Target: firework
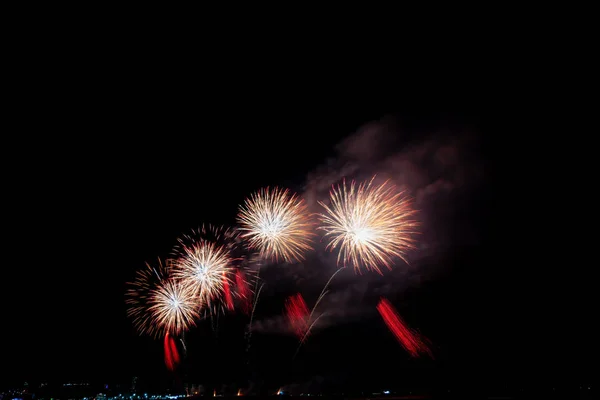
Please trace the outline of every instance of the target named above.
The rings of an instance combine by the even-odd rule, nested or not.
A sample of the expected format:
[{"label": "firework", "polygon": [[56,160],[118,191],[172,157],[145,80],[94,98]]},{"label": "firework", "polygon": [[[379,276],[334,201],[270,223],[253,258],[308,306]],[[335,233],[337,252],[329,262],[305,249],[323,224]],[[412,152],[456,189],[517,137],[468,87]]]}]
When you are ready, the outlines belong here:
[{"label": "firework", "polygon": [[272,189],[266,188],[259,191],[250,196],[240,208],[238,216],[242,237],[248,240],[249,247],[260,251],[261,256],[279,261],[280,259],[290,262],[304,260],[304,253],[311,249],[312,227],[307,207],[304,200],[286,190],[276,188]]},{"label": "firework", "polygon": [[228,228],[205,225],[197,230],[192,230],[191,234],[181,236],[172,253],[174,260],[173,264],[174,268],[173,275],[176,279],[184,281],[194,285],[198,291],[198,295],[205,306],[205,311],[214,316],[220,311],[233,310],[235,299],[241,299],[243,304],[244,299],[251,294],[245,291],[248,285],[245,278],[253,276],[249,273],[244,273],[248,260],[243,250],[238,232]]},{"label": "firework", "polygon": [[411,235],[418,224],[411,219],[415,211],[411,209],[409,200],[401,192],[397,192],[394,186],[386,182],[379,186],[373,185],[374,176],[371,181],[362,183],[357,187],[353,181],[348,189],[345,182],[340,186],[331,188],[330,197],[330,207],[319,201],[328,213],[320,215],[322,225],[319,229],[326,231],[325,236],[330,238],[327,248],[331,250],[339,247],[338,262],[342,261],[344,266],[351,263],[358,272],[363,265],[367,270],[372,269],[381,274],[381,265],[391,269],[393,257],[398,257],[406,262],[405,255],[406,251],[414,247]]},{"label": "firework", "polygon": [[[264,285],[264,283],[260,285],[260,286],[256,292],[256,297],[255,295],[252,307],[252,310],[250,314],[250,318],[246,333],[247,339],[246,353],[248,354],[249,352],[250,347],[251,343],[252,333],[253,332],[252,327],[254,315],[260,294]],[[258,279],[257,278],[256,283],[258,283]]]},{"label": "firework", "polygon": [[313,327],[318,322],[320,318],[326,315],[326,311],[320,314],[317,318],[313,319],[313,316],[319,304],[323,299],[328,292],[327,288],[328,288],[330,284],[333,279],[338,273],[344,269],[343,267],[335,271],[330,277],[323,288],[308,317],[306,321],[307,328],[306,328],[303,336],[302,336],[293,358],[294,360],[302,346],[311,332]]},{"label": "firework", "polygon": [[174,339],[170,336],[168,331],[164,339],[164,351],[165,355],[164,359],[166,365],[169,370],[173,371],[178,364],[180,360],[179,355]]},{"label": "firework", "polygon": [[227,279],[226,274],[223,274],[224,297],[224,301],[227,309],[231,311],[232,310],[234,309],[234,304],[232,295],[229,282],[229,279]]},{"label": "firework", "polygon": [[235,280],[237,293],[239,294],[241,302],[241,306],[242,310],[245,314],[249,314],[252,307],[251,300],[252,302],[252,293],[244,272],[240,268],[236,272]]},{"label": "firework", "polygon": [[127,312],[128,316],[132,317],[134,325],[140,334],[147,334],[156,336],[160,333],[152,319],[151,306],[150,299],[152,291],[158,287],[165,281],[169,279],[169,275],[171,268],[170,262],[164,263],[159,259],[156,267],[146,263],[146,268],[138,271],[134,281],[126,284],[130,287],[126,291],[126,303],[128,306]]},{"label": "firework", "polygon": [[182,247],[180,257],[174,261],[173,277],[184,282],[190,286],[196,289],[198,296],[204,305],[210,308],[216,302],[221,301],[231,280],[230,275],[233,271],[231,265],[231,259],[227,249],[212,242],[201,240],[188,247]]},{"label": "firework", "polygon": [[151,290],[148,302],[152,322],[160,331],[177,335],[186,331],[191,326],[195,326],[196,320],[199,316],[199,307],[200,300],[194,287],[184,282],[172,279],[168,279],[159,284],[157,288]]},{"label": "firework", "polygon": [[303,337],[307,330],[308,324],[308,315],[309,315],[307,306],[301,294],[299,293],[288,297],[285,304],[286,314],[293,332],[297,335],[299,339]]},{"label": "firework", "polygon": [[409,353],[413,357],[418,357],[420,354],[425,353],[432,357],[431,351],[425,343],[425,339],[421,337],[418,333],[408,328],[400,316],[389,301],[383,297],[378,304],[377,309],[384,320],[389,329],[395,336],[399,342]]}]

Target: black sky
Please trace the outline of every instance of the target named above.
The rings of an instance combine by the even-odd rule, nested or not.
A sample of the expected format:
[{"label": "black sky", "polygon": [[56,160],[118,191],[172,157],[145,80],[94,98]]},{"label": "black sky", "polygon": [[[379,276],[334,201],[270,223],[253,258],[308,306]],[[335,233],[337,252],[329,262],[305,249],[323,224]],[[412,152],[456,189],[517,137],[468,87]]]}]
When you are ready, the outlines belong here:
[{"label": "black sky", "polygon": [[[484,176],[478,183],[451,198],[429,205],[435,210],[445,210],[445,201],[452,201],[452,212],[435,214],[435,230],[442,239],[462,235],[465,225],[477,234],[466,244],[452,238],[432,258],[416,264],[431,273],[412,275],[401,269],[385,278],[371,278],[363,289],[365,307],[372,307],[388,278],[403,289],[384,291],[406,319],[432,340],[436,349],[435,361],[410,360],[374,313],[336,323],[314,334],[295,363],[289,362],[296,345],[291,335],[255,331],[252,347],[254,373],[247,374],[241,318],[224,319],[218,339],[203,325],[189,333],[188,375],[217,382],[269,379],[284,382],[309,380],[318,375],[349,384],[364,376],[375,382],[396,381],[399,374],[420,383],[466,381],[475,376],[492,381],[523,381],[527,368],[544,352],[528,350],[528,344],[540,338],[529,330],[528,310],[517,306],[528,290],[514,281],[503,268],[509,260],[499,260],[490,249],[492,192],[488,148],[494,137],[486,134],[485,86],[439,75],[434,83],[426,72],[418,80],[407,76],[391,81],[369,79],[360,87],[337,81],[335,88],[328,85],[327,75],[306,88],[303,79],[286,78],[296,84],[265,86],[249,71],[237,80],[204,78],[206,82],[160,79],[132,68],[112,68],[105,74],[102,68],[68,75],[68,84],[43,78],[36,87],[35,112],[27,113],[3,153],[12,160],[4,183],[9,236],[3,244],[8,248],[0,293],[3,306],[3,365],[10,366],[7,379],[90,379],[128,381],[134,375],[168,381],[159,342],[138,336],[125,314],[124,285],[144,263],[167,255],[179,235],[204,222],[233,225],[237,207],[250,192],[268,185],[282,185],[303,193],[309,175],[330,160],[339,160],[339,144],[368,124],[392,117],[402,135],[393,147],[418,146],[439,131],[447,141],[468,131],[475,144],[469,148]],[[300,289],[312,302],[328,275],[316,273],[317,283],[297,284],[288,274],[283,278],[270,271],[271,281],[258,313],[259,321],[281,314],[284,297]],[[557,337],[551,331],[543,340],[549,345]],[[323,260],[315,259],[313,269],[324,267]],[[414,279],[410,284],[400,283],[408,276]],[[366,168],[357,174],[378,172]],[[341,282],[354,279],[351,272]],[[499,298],[509,290],[511,298]],[[559,348],[555,358],[564,359]],[[548,372],[556,365],[545,363]]]}]

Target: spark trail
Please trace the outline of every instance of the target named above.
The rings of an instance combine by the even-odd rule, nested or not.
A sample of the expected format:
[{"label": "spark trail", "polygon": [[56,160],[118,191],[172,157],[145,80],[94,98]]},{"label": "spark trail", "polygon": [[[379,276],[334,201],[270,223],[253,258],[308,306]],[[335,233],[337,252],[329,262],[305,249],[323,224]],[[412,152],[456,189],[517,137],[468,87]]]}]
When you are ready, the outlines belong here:
[{"label": "spark trail", "polygon": [[310,333],[313,327],[321,317],[326,315],[328,313],[325,311],[316,318],[309,326],[305,333],[302,337],[299,343],[295,353],[292,359],[292,360],[295,359],[300,349],[306,340]]},{"label": "spark trail", "polygon": [[315,303],[314,307],[312,309],[309,317],[309,321],[311,320],[315,310],[321,301],[328,292],[326,290],[334,277],[342,270],[345,268],[343,266],[336,271],[334,272],[327,282],[317,300]]},{"label": "spark trail", "polygon": [[387,299],[381,297],[381,299],[376,307],[390,331],[394,334],[398,341],[414,359],[422,354],[427,354],[433,358],[431,351],[425,343],[425,339],[421,337],[418,333],[407,326],[393,306]]},{"label": "spark trail", "polygon": [[165,364],[169,370],[173,371],[179,363],[180,359],[174,339],[168,333],[165,335],[164,342]]},{"label": "spark trail", "polygon": [[257,303],[261,292],[264,285],[264,282],[259,288],[256,294],[253,305],[252,311],[250,317],[250,321],[248,327],[248,337],[247,342],[246,353],[248,353],[249,352],[252,334],[252,329],[253,319]]},{"label": "spark trail", "polygon": [[224,273],[223,275],[223,283],[224,291],[225,303],[227,310],[232,311],[233,311],[234,307],[234,304],[229,281],[225,275]]},{"label": "spark trail", "polygon": [[240,296],[241,302],[241,307],[243,312],[247,315],[249,314],[252,307],[251,302],[252,294],[249,287],[248,283],[244,275],[244,273],[240,268],[236,273],[235,278],[235,282],[237,290]]},{"label": "spark trail", "polygon": [[291,329],[300,340],[306,332],[308,327],[308,308],[301,294],[297,292],[296,294],[287,298],[285,303],[286,313]]},{"label": "spark trail", "polygon": [[335,276],[346,267],[341,267],[333,273],[325,285],[310,313],[308,318],[307,323],[310,323],[303,336],[294,355],[293,360],[297,356],[298,352],[310,333],[313,327],[320,318],[326,314],[326,311],[320,315],[313,321],[313,316],[316,309],[319,304],[328,292],[327,289]]}]

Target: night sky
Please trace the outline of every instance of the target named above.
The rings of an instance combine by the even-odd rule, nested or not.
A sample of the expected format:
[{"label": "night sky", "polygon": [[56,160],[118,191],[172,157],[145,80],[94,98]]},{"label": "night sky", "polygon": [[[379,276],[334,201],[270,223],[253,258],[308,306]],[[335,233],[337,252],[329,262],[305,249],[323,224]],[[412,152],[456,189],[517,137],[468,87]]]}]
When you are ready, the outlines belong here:
[{"label": "night sky", "polygon": [[[325,252],[322,243],[299,265],[269,265],[261,275],[266,283],[257,308],[251,350],[247,355],[243,330],[248,318],[237,314],[221,318],[217,336],[205,321],[185,335],[188,351],[184,372],[190,381],[220,383],[266,381],[274,385],[326,381],[348,386],[415,383],[426,385],[474,382],[478,385],[526,381],[528,364],[544,352],[527,348],[537,335],[527,333],[528,311],[517,304],[527,291],[502,269],[509,262],[491,250],[491,168],[488,152],[493,136],[486,136],[483,112],[476,98],[460,102],[439,87],[414,87],[408,96],[405,85],[385,89],[385,101],[355,90],[330,95],[281,87],[268,93],[232,84],[196,98],[182,89],[146,85],[140,80],[131,85],[117,85],[107,78],[88,88],[75,89],[24,124],[24,133],[4,152],[18,154],[8,177],[9,236],[2,281],[3,326],[3,365],[9,366],[7,379],[130,381],[132,376],[167,383],[172,380],[162,361],[162,342],[138,335],[126,313],[124,291],[138,268],[168,255],[179,236],[204,223],[233,226],[239,204],[253,191],[268,185],[284,186],[305,196],[312,211],[319,211],[315,200],[326,198],[329,186],[345,178],[365,179],[375,174],[404,187],[415,200],[422,226],[417,249],[409,253],[410,266],[399,260],[392,272],[356,274],[349,268],[337,276],[322,307],[331,311],[292,362],[297,341],[281,323],[285,297],[300,291],[311,306],[329,276],[335,271],[335,257]],[[431,340],[435,359],[411,359],[385,326],[374,308],[380,296],[388,297],[409,325]],[[544,339],[548,344],[557,338],[551,333]],[[32,137],[28,129],[41,133]]]}]

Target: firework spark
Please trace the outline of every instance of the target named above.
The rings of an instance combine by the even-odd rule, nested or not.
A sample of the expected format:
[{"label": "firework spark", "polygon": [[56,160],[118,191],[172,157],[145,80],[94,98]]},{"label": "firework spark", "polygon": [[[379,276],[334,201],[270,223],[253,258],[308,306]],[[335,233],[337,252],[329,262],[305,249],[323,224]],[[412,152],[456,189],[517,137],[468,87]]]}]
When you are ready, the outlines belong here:
[{"label": "firework spark", "polygon": [[313,328],[320,318],[326,315],[326,311],[320,314],[317,318],[313,319],[313,316],[320,302],[321,302],[328,292],[327,288],[328,288],[330,284],[333,279],[338,273],[344,269],[343,267],[336,270],[330,277],[323,288],[308,317],[306,321],[307,327],[300,341],[295,353],[293,357],[294,360],[302,346],[310,334]]},{"label": "firework spark", "polygon": [[433,358],[432,354],[429,348],[425,343],[425,339],[421,337],[418,333],[408,328],[400,316],[389,301],[383,297],[378,304],[377,309],[384,320],[389,329],[395,336],[399,342],[409,353],[413,357],[417,357],[424,352]]},{"label": "firework spark", "polygon": [[240,268],[236,272],[235,280],[237,293],[239,293],[241,301],[241,306],[242,310],[245,314],[249,314],[252,307],[251,300],[252,302],[252,292],[249,285],[244,272]]},{"label": "firework spark", "polygon": [[249,247],[260,251],[261,256],[277,261],[282,259],[288,262],[303,260],[305,252],[311,249],[312,231],[312,224],[309,217],[309,213],[305,202],[287,190],[276,188],[272,189],[266,188],[259,191],[250,196],[240,208],[238,216],[242,237],[248,240]]},{"label": "firework spark", "polygon": [[165,281],[169,279],[169,275],[171,268],[170,262],[162,263],[159,258],[157,265],[153,266],[147,263],[145,269],[137,271],[135,280],[126,284],[130,287],[126,291],[126,304],[128,305],[127,314],[133,318],[134,325],[140,334],[145,334],[157,336],[161,333],[156,325],[153,323],[152,314],[150,310],[151,305],[150,300],[152,291],[158,287]]},{"label": "firework spark", "polygon": [[226,308],[231,311],[234,309],[234,304],[232,295],[230,287],[229,280],[226,275],[227,274],[223,274],[224,296],[224,301],[226,305]]},{"label": "firework spark", "polygon": [[163,282],[155,289],[150,292],[149,304],[149,308],[152,318],[152,323],[155,324],[160,331],[177,335],[183,333],[191,326],[195,326],[196,320],[199,316],[199,306],[200,300],[194,287],[181,281],[170,279]]},{"label": "firework spark", "polygon": [[360,271],[360,267],[364,266],[367,270],[372,269],[382,274],[380,267],[384,266],[390,269],[393,262],[393,257],[398,257],[406,262],[405,255],[406,251],[414,247],[411,235],[418,223],[411,219],[415,211],[411,209],[409,200],[401,192],[397,192],[394,186],[386,182],[378,186],[373,185],[374,176],[371,181],[361,183],[357,188],[355,182],[351,183],[349,189],[344,181],[341,186],[333,187],[330,193],[331,206],[319,202],[325,209],[327,213],[319,215],[323,226],[320,227],[330,239],[327,247],[331,250],[339,247],[338,262],[343,261],[343,265],[352,264],[356,271]]},{"label": "firework spark", "polygon": [[308,316],[309,314],[307,306],[301,294],[299,293],[288,297],[285,304],[286,314],[293,332],[294,332],[299,339],[303,337],[308,327]]},{"label": "firework spark", "polygon": [[170,346],[168,332],[164,339],[164,345],[163,343],[164,351],[164,358],[165,364],[169,370],[173,370],[174,369],[174,365],[171,353],[171,348]]},{"label": "firework spark", "polygon": [[174,339],[170,336],[168,331],[164,339],[164,351],[165,355],[164,359],[166,365],[169,370],[173,371],[179,363],[180,359],[179,355]]},{"label": "firework spark", "polygon": [[[246,333],[247,339],[246,353],[248,354],[250,349],[252,334],[253,331],[252,328],[253,321],[254,315],[260,294],[264,285],[264,282],[258,289],[255,296],[253,304],[249,322]],[[250,362],[249,358],[248,360],[248,364]],[[258,283],[258,278],[256,282]]]}]

